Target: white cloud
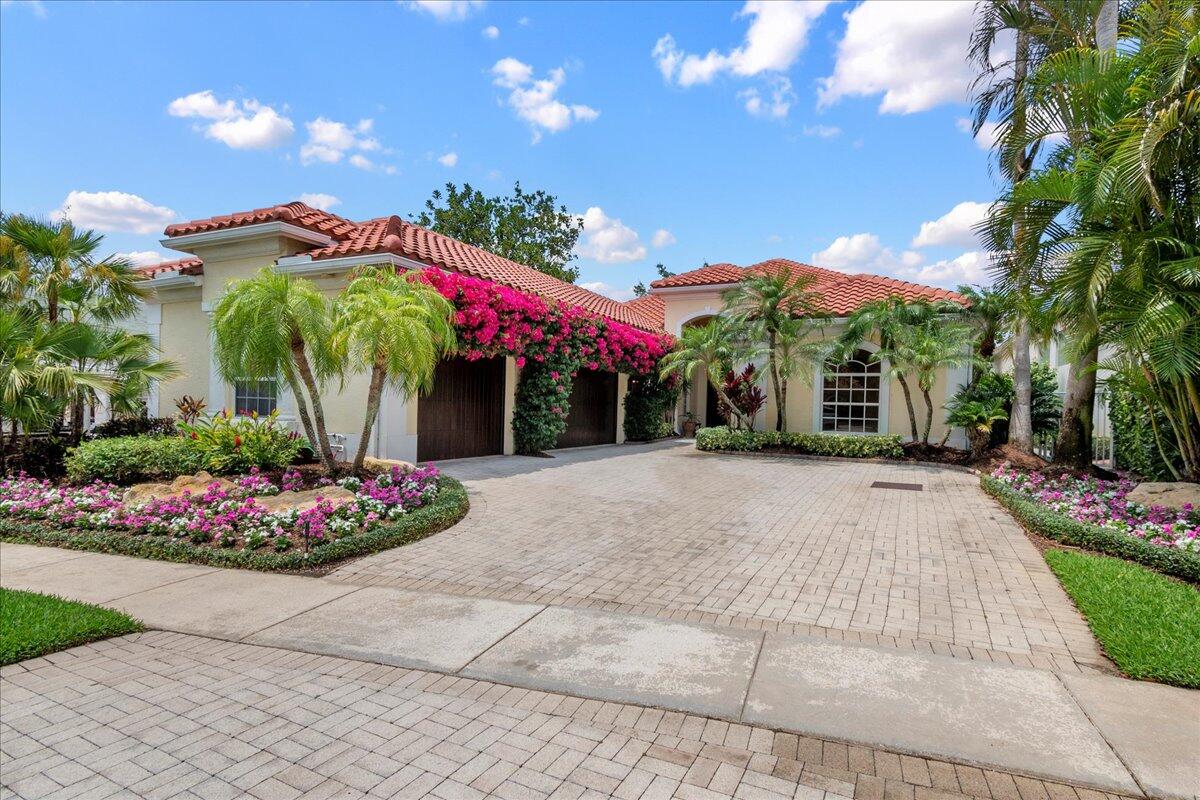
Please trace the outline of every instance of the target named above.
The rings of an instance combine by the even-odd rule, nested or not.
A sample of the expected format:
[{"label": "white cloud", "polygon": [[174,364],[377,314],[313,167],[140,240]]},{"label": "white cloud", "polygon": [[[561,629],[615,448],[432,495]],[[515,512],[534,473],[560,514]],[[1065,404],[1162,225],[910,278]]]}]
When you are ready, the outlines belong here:
[{"label": "white cloud", "polygon": [[458,156],[456,152],[447,152],[437,158],[437,161],[444,166],[449,167],[455,167],[458,161]]},{"label": "white cloud", "polygon": [[954,245],[966,247],[978,246],[978,240],[972,228],[987,217],[989,204],[971,201],[966,201],[958,204],[943,216],[935,220],[922,223],[918,233],[911,243],[912,247],[922,247],[940,245]]},{"label": "white cloud", "polygon": [[491,25],[486,27],[482,30],[482,34],[485,38],[494,40],[500,37],[500,30],[496,25]]},{"label": "white cloud", "polygon": [[905,278],[916,282],[953,288],[961,284],[987,284],[989,280],[988,274],[989,260],[987,252],[969,251],[953,259],[942,260],[917,268],[904,268],[899,271]]},{"label": "white cloud", "polygon": [[50,214],[54,220],[69,218],[76,227],[92,229],[103,232],[135,233],[142,235],[161,234],[164,228],[178,217],[175,211],[163,206],[157,206],[137,195],[117,191],[89,192],[76,190],[69,193],[60,208]]},{"label": "white cloud", "polygon": [[973,121],[966,118],[958,118],[955,126],[963,133],[973,136],[977,147],[989,152],[998,140],[1000,123],[989,121],[984,122],[977,135],[973,133]]},{"label": "white cloud", "polygon": [[898,256],[889,248],[883,246],[878,237],[870,233],[860,233],[851,235],[838,237],[825,249],[812,254],[812,261],[814,265],[849,273],[866,272],[886,272],[904,268],[914,268],[922,262],[924,256],[914,251],[905,251]]},{"label": "white cloud", "polygon": [[796,99],[796,95],[788,78],[781,76],[777,76],[769,81],[770,97],[765,97],[755,86],[738,92],[738,98],[742,101],[747,112],[754,116],[758,116],[779,119],[786,118],[792,104]]},{"label": "white cloud", "polygon": [[944,102],[965,101],[973,71],[966,57],[973,24],[974,3],[948,0],[867,0],[844,14],[847,30],[838,45],[834,74],[821,80],[818,92],[819,106],[829,106],[848,96],[868,96],[883,93],[879,112],[904,114],[922,111]]},{"label": "white cloud", "polygon": [[242,100],[240,105],[233,100],[219,100],[212,90],[205,90],[177,98],[168,105],[168,113],[175,117],[208,120],[198,127],[207,137],[221,142],[234,149],[264,149],[278,146],[286,142],[294,131],[293,122],[270,106],[262,104],[255,100]]},{"label": "white cloud", "polygon": [[654,232],[651,243],[654,248],[663,248],[675,244],[677,241],[676,237],[666,229],[659,229]]},{"label": "white cloud", "polygon": [[828,126],[819,124],[817,125],[804,125],[801,132],[806,136],[821,138],[833,138],[841,134],[841,129],[836,126]]},{"label": "white cloud", "polygon": [[623,263],[641,260],[646,257],[647,251],[645,246],[641,243],[637,232],[623,224],[619,219],[608,217],[600,207],[590,207],[581,218],[583,225],[583,231],[576,250],[580,257],[591,259],[604,263]]},{"label": "white cloud", "polygon": [[783,237],[778,234],[771,234],[767,236],[765,241],[772,244],[779,243],[783,242]]},{"label": "white cloud", "polygon": [[379,151],[381,146],[378,140],[370,136],[373,126],[373,119],[362,119],[354,127],[323,117],[305,123],[309,139],[300,149],[301,164],[308,165],[319,162],[326,163],[338,163],[352,151],[358,151],[349,156],[349,164],[367,171],[377,166],[361,153]]},{"label": "white cloud", "polygon": [[603,295],[617,301],[622,302],[630,300],[634,298],[635,294],[632,287],[622,288],[618,288],[604,282],[597,281],[595,282],[586,282],[579,284],[580,287],[592,292]]},{"label": "white cloud", "polygon": [[300,201],[314,208],[328,211],[332,208],[341,204],[341,200],[337,197],[326,193],[304,193],[300,195]]},{"label": "white cloud", "polygon": [[19,7],[28,8],[37,18],[45,18],[47,15],[47,10],[42,0],[0,0],[0,8]]},{"label": "white cloud", "polygon": [[411,10],[424,12],[429,14],[439,21],[446,22],[466,20],[473,12],[484,7],[484,0],[411,0],[401,3]]},{"label": "white cloud", "polygon": [[546,78],[534,80],[532,67],[514,58],[507,57],[496,62],[492,69],[494,85],[511,90],[507,102],[518,116],[529,124],[533,132],[533,141],[537,144],[544,132],[556,133],[566,129],[576,122],[591,122],[599,116],[599,111],[586,105],[578,104],[568,105],[557,98],[557,93],[566,81],[566,71],[561,67],[550,70]]},{"label": "white cloud", "polygon": [[156,251],[129,251],[131,252],[115,253],[117,257],[124,258],[136,267],[143,267],[158,264],[168,260],[166,256]]},{"label": "white cloud", "polygon": [[683,87],[710,82],[722,72],[744,77],[754,76],[764,72],[782,72],[790,68],[804,48],[811,25],[824,11],[828,4],[827,0],[815,0],[811,2],[751,0],[735,16],[751,18],[743,44],[723,54],[714,48],[703,56],[680,51],[672,34],[663,35],[656,43],[652,55],[665,80]]}]

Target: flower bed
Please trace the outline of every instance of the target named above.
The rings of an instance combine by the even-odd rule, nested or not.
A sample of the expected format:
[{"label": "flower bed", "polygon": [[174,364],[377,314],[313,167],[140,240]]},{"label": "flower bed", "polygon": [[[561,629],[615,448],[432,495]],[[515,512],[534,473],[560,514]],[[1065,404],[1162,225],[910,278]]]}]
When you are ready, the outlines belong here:
[{"label": "flower bed", "polygon": [[338,505],[324,498],[308,509],[270,512],[257,499],[306,487],[301,472],[287,471],[278,481],[256,472],[237,479],[232,490],[214,482],[203,494],[182,494],[127,507],[121,501],[123,490],[101,482],[80,487],[60,486],[24,477],[0,480],[0,539],[62,545],[73,548],[258,569],[298,569],[392,547],[448,527],[466,514],[467,500],[460,483],[427,467],[402,476],[397,469],[370,479],[346,478],[337,483],[354,494],[353,499]]},{"label": "flower bed", "polygon": [[1200,510],[1188,507],[1178,510],[1158,506],[1148,507],[1127,500],[1126,495],[1137,485],[1129,480],[1109,481],[1079,477],[1066,473],[1053,475],[1034,471],[1027,472],[1003,463],[992,474],[981,476],[981,485],[1032,530],[1051,539],[1136,561],[1159,571],[1200,583]]}]

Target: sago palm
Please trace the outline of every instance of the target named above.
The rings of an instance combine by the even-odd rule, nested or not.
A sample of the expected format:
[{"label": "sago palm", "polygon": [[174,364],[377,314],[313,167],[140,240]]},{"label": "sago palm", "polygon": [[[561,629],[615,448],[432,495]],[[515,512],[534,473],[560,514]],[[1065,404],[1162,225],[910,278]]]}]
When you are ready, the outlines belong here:
[{"label": "sago palm", "polygon": [[776,431],[786,430],[786,420],[782,382],[777,359],[777,344],[781,328],[789,320],[795,317],[812,317],[821,316],[819,309],[821,294],[810,290],[814,280],[810,277],[793,275],[787,268],[750,274],[734,287],[725,292],[723,297],[727,312],[733,319],[758,326],[766,339],[767,362],[776,404]]},{"label": "sago palm", "polygon": [[338,371],[330,349],[332,329],[329,301],[312,282],[265,267],[252,278],[231,282],[213,312],[214,356],[220,375],[228,382],[251,379],[283,379],[291,390],[305,435],[328,471],[337,470],[328,437],[321,395],[323,384]]},{"label": "sago palm", "polygon": [[431,286],[421,281],[416,273],[398,274],[390,267],[372,267],[364,270],[351,280],[338,300],[339,311],[334,338],[336,353],[346,358],[349,370],[366,370],[369,374],[369,384],[363,429],[353,463],[353,471],[361,469],[379,410],[384,386],[389,385],[407,398],[432,387],[436,365],[442,357],[456,351],[453,305]]}]

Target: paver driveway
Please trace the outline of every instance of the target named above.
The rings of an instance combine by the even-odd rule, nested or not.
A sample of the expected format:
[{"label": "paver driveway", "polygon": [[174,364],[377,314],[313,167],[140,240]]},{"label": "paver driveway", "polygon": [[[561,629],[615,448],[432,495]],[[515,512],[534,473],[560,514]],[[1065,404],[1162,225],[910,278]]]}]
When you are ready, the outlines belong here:
[{"label": "paver driveway", "polygon": [[[358,560],[336,570],[330,578],[351,583],[427,589],[456,594],[606,609],[866,642],[1070,671],[1109,667],[1090,633],[1033,546],[1013,520],[981,491],[973,474],[914,465],[841,462],[704,454],[683,443],[617,446],[559,452],[554,459],[488,458],[448,463],[447,471],[465,481],[472,498],[472,513],[456,527],[418,543]],[[921,484],[922,492],[870,487],[874,481]]]}]

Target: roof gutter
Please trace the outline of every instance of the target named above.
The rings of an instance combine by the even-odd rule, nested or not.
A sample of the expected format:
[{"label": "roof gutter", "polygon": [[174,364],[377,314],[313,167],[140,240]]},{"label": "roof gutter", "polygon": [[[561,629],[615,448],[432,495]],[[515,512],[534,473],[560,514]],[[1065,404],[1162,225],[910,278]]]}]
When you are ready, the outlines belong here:
[{"label": "roof gutter", "polygon": [[189,248],[271,236],[281,236],[321,247],[333,245],[335,240],[328,235],[316,232],[283,221],[276,221],[167,237],[160,240],[161,245],[184,252],[194,252]]}]

